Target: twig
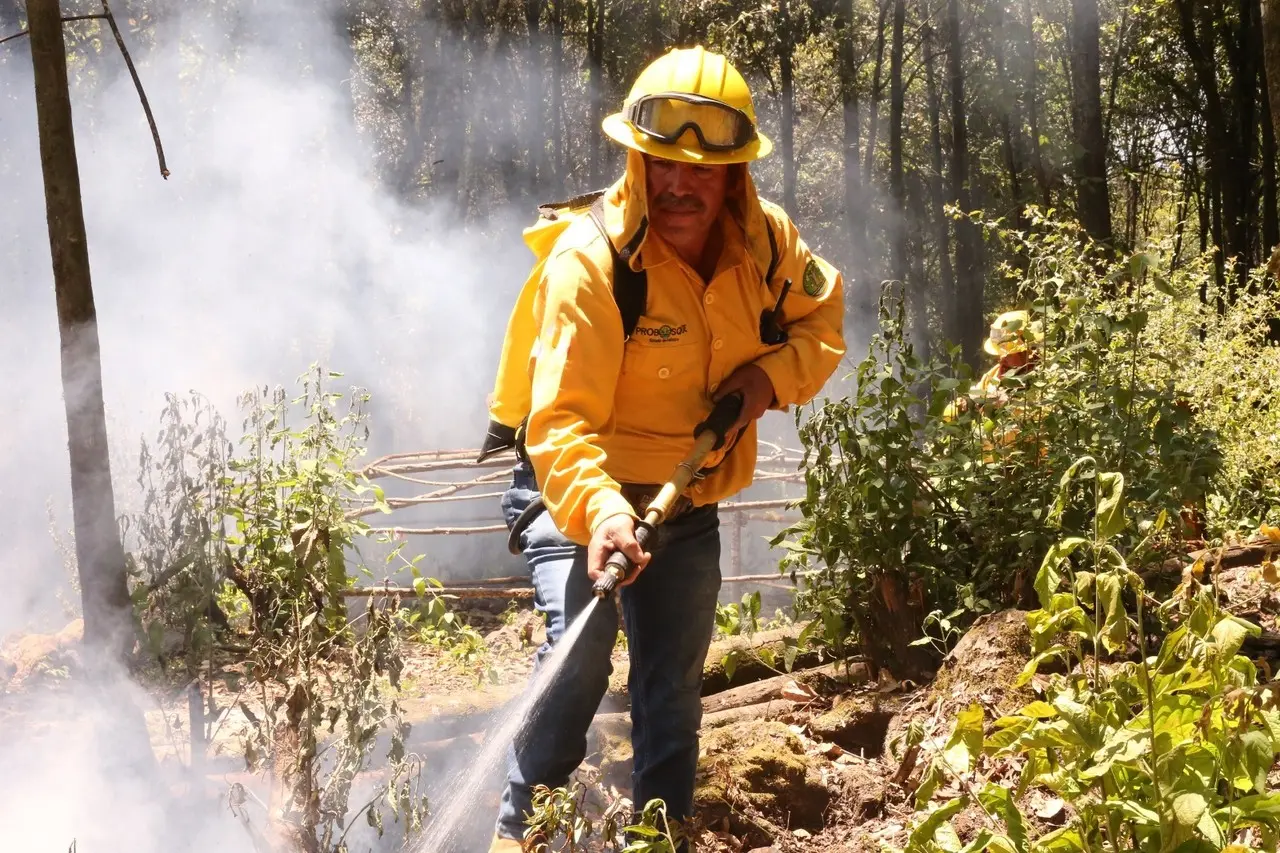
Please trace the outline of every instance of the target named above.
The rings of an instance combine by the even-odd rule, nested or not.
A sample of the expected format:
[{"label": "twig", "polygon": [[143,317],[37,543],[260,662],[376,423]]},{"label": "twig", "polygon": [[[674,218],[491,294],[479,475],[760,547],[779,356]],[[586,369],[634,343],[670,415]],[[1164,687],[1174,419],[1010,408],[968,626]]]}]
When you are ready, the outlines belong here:
[{"label": "twig", "polygon": [[91,14],[65,17],[60,20],[64,23],[86,20],[96,20],[106,18],[106,14],[99,13],[97,14]]},{"label": "twig", "polygon": [[111,29],[134,83],[147,119],[157,152],[160,172],[163,178],[167,180],[170,174],[167,168],[161,141],[155,121],[146,95],[131,57],[126,46],[121,33],[109,8],[108,0],[102,0],[103,15],[94,17],[105,17]]},{"label": "twig", "polygon": [[0,39],[0,44],[28,35],[29,31],[25,29]]}]

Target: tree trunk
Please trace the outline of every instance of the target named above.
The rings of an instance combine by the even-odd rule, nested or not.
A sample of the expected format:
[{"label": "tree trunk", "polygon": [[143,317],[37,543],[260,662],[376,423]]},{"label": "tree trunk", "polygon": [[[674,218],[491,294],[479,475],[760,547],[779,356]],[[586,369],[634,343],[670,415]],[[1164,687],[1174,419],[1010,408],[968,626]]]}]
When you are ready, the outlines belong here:
[{"label": "tree trunk", "polygon": [[856,613],[862,651],[873,666],[873,671],[886,670],[899,681],[909,679],[918,683],[926,683],[936,671],[937,662],[927,646],[912,646],[913,642],[921,636],[921,627],[925,612],[925,603],[906,584],[898,572],[886,571],[875,575],[875,589],[865,611]]},{"label": "tree trunk", "polygon": [[790,215],[797,215],[797,167],[794,148],[794,79],[793,70],[794,36],[790,15],[788,0],[779,0],[778,45],[781,85],[781,114],[780,143],[783,171],[783,204]]},{"label": "tree trunk", "polygon": [[872,181],[878,133],[879,106],[882,99],[882,77],[885,42],[884,31],[890,0],[881,0],[876,27],[875,63],[874,67],[868,127],[868,139],[864,157],[863,184],[870,187]]},{"label": "tree trunk", "polygon": [[1007,72],[1005,22],[1003,4],[998,2],[995,6],[996,20],[992,31],[993,51],[997,71],[999,98],[997,109],[1002,139],[1002,151],[1005,167],[1008,173],[1014,225],[1015,229],[1021,231],[1024,227],[1021,168],[1019,152],[1020,146],[1014,136],[1021,137],[1021,118],[1016,107],[1017,99],[1010,94],[1010,81]]},{"label": "tree trunk", "polygon": [[1235,130],[1234,139],[1237,146],[1229,191],[1236,196],[1239,217],[1232,223],[1234,230],[1233,242],[1240,261],[1238,272],[1238,287],[1242,292],[1248,285],[1248,274],[1259,259],[1256,249],[1258,210],[1255,188],[1257,181],[1258,117],[1257,102],[1259,65],[1256,61],[1255,39],[1261,27],[1260,21],[1255,20],[1256,0],[1239,0],[1237,7],[1239,21],[1237,33],[1228,35],[1228,56],[1233,72]]},{"label": "tree trunk", "polygon": [[[981,360],[980,345],[983,332],[984,287],[979,261],[979,237],[976,224],[962,218],[956,225],[956,269],[957,284],[954,316],[947,319],[952,323],[948,336],[952,343],[961,345],[965,361],[975,369]],[[971,211],[968,139],[966,117],[963,41],[960,30],[959,0],[948,0],[948,70],[950,81],[952,129],[952,146],[950,170],[951,195],[961,212],[966,214]]]},{"label": "tree trunk", "polygon": [[549,134],[545,108],[544,89],[545,66],[543,60],[540,25],[544,0],[525,0],[524,10],[528,36],[525,63],[525,75],[521,78],[524,85],[528,86],[530,102],[536,106],[530,111],[529,120],[532,126],[529,135],[529,182],[534,192],[540,192],[548,183],[547,143]]},{"label": "tree trunk", "polygon": [[28,11],[40,148],[61,346],[61,367],[69,449],[76,552],[85,626],[84,641],[86,649],[114,660],[121,658],[133,648],[133,625],[124,554],[116,520],[103,395],[100,351],[68,86],[65,48],[59,0],[28,0]]},{"label": "tree trunk", "polygon": [[852,11],[854,0],[839,0],[836,7],[836,21],[838,32],[837,62],[842,108],[843,132],[842,148],[844,213],[852,257],[853,276],[860,281],[866,277],[866,228],[867,224],[861,183],[860,152],[860,108],[857,85],[858,67],[855,50]]},{"label": "tree trunk", "polygon": [[1214,242],[1221,249],[1214,261],[1222,280],[1228,277],[1225,261],[1226,256],[1238,258],[1230,272],[1228,300],[1233,299],[1237,284],[1247,277],[1246,253],[1239,241],[1241,224],[1244,218],[1237,181],[1226,182],[1232,170],[1243,171],[1244,164],[1236,161],[1239,150],[1228,127],[1227,113],[1218,84],[1213,21],[1207,6],[1201,6],[1197,0],[1173,0],[1178,14],[1179,33],[1184,49],[1189,57],[1196,84],[1204,103],[1203,114],[1207,139],[1204,147],[1211,190]]},{"label": "tree trunk", "polygon": [[663,21],[661,0],[650,0],[648,12],[649,42],[649,49],[650,59],[656,59],[663,51],[663,39],[661,30]]},{"label": "tree trunk", "polygon": [[1112,241],[1111,213],[1107,177],[1106,141],[1102,122],[1099,41],[1099,26],[1097,0],[1072,0],[1071,33],[1071,73],[1074,108],[1072,113],[1078,117],[1075,141],[1080,152],[1077,161],[1078,206],[1081,223],[1092,238],[1102,244],[1110,245]]},{"label": "tree trunk", "polygon": [[564,0],[552,0],[552,34],[551,131],[554,142],[554,155],[552,185],[558,190],[562,190],[567,177],[567,171],[565,158],[563,76]]},{"label": "tree trunk", "polygon": [[1277,216],[1277,149],[1270,103],[1265,98],[1262,103],[1263,116],[1262,127],[1263,171],[1262,175],[1263,207],[1262,215],[1263,255],[1267,257],[1280,241],[1280,221]]},{"label": "tree trunk", "polygon": [[923,55],[926,63],[926,77],[932,163],[932,173],[929,180],[934,226],[939,256],[941,296],[939,310],[946,323],[955,315],[955,282],[951,259],[950,225],[945,212],[945,197],[943,189],[943,176],[944,172],[940,122],[941,104],[937,83],[936,64],[936,38],[932,26],[925,26]]},{"label": "tree trunk", "polygon": [[[602,120],[605,87],[603,73],[605,4],[604,0],[589,0],[587,4],[589,91],[591,126],[597,128]],[[601,133],[591,132],[590,186],[599,187],[603,181],[603,141]]]},{"label": "tree trunk", "polygon": [[[1261,111],[1262,149],[1262,256],[1267,258],[1280,241],[1280,220],[1277,209],[1277,160],[1274,106],[1271,99],[1272,82],[1280,72],[1274,64],[1277,57],[1272,57],[1272,62],[1267,61],[1268,22],[1263,18],[1263,5],[1261,0],[1252,0],[1254,20],[1257,24],[1252,30],[1252,46],[1262,88]],[[1280,41],[1274,47],[1280,51]],[[1280,32],[1273,37],[1280,40]]]},{"label": "tree trunk", "polygon": [[1039,99],[1035,26],[1035,17],[1031,0],[1024,0],[1024,14],[1027,30],[1027,68],[1024,97],[1027,104],[1033,166],[1040,193],[1042,206],[1047,210],[1051,205],[1051,195],[1041,147],[1039,120]]},{"label": "tree trunk", "polygon": [[891,249],[891,265],[890,276],[905,286],[908,280],[907,223],[904,176],[903,165],[903,125],[904,97],[902,73],[903,55],[903,35],[905,16],[905,0],[894,0],[890,79],[891,95],[890,152],[890,187],[894,216],[890,218],[887,226],[890,232],[888,236]]},{"label": "tree trunk", "polygon": [[1280,136],[1280,127],[1275,123],[1280,121],[1280,0],[1261,0],[1261,14],[1262,22],[1261,33],[1265,68],[1266,90],[1272,123],[1273,135]]},{"label": "tree trunk", "polygon": [[[922,170],[914,168],[908,174],[906,198],[907,221],[912,226],[903,238],[908,259],[908,308],[912,342],[915,354],[922,362],[927,363],[932,354],[931,307],[932,290],[925,262],[929,233],[932,229],[932,219],[929,214],[930,196]],[[925,396],[928,392],[927,382],[918,389]]]}]

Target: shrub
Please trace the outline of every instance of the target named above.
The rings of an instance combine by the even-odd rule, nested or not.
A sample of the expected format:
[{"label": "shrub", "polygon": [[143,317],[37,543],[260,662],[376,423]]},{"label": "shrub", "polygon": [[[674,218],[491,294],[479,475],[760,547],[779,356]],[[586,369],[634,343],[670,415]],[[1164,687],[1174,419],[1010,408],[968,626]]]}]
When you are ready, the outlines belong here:
[{"label": "shrub", "polygon": [[[1044,327],[1044,340],[1032,369],[1002,377],[994,399],[977,396],[975,379],[955,348],[925,362],[905,337],[902,307],[887,296],[881,302],[881,329],[855,373],[855,392],[797,415],[806,481],[802,520],[773,540],[787,549],[783,571],[814,565],[823,570],[809,577],[797,605],[822,615],[828,641],[839,644],[855,639],[873,662],[890,665],[898,678],[927,678],[934,651],[916,642],[926,615],[1009,604],[1030,605],[1037,557],[1055,540],[1048,515],[1062,474],[1082,455],[1093,455],[1101,467],[1124,475],[1135,512],[1193,520],[1222,469],[1221,436],[1198,411],[1192,389],[1180,386],[1188,367],[1167,355],[1178,336],[1166,322],[1152,332],[1152,316],[1178,313],[1206,269],[1190,268],[1173,281],[1156,273],[1154,257],[1145,253],[1103,266],[1074,228],[1037,217],[1030,235],[988,227],[1026,265],[1006,267],[1022,303]],[[1071,503],[1062,508],[1070,524],[1087,514],[1088,506]],[[943,418],[949,404],[958,404],[958,415]]]}]

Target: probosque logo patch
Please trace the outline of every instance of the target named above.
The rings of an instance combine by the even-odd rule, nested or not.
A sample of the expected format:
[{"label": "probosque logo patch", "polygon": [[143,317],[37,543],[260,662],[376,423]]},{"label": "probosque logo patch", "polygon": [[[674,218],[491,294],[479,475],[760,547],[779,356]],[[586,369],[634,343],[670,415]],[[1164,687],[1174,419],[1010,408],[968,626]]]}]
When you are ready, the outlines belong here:
[{"label": "probosque logo patch", "polygon": [[647,338],[656,343],[676,342],[688,332],[687,323],[676,326],[665,324],[661,326],[651,327],[637,326],[634,331],[635,335]]}]

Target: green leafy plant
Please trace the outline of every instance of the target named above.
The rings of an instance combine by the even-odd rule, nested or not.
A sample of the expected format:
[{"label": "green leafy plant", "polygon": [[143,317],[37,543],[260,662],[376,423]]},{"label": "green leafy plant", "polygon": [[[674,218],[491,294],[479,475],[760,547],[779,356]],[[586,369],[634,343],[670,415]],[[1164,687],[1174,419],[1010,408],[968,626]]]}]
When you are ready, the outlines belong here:
[{"label": "green leafy plant", "polygon": [[759,618],[761,599],[759,591],[753,591],[742,596],[739,603],[717,604],[715,621],[717,633],[724,636],[752,635],[761,629]]},{"label": "green leafy plant", "polygon": [[[1152,318],[1182,311],[1179,294],[1198,284],[1202,270],[1185,270],[1171,280],[1160,274],[1154,256],[1143,252],[1107,265],[1073,226],[1046,219],[1032,210],[1032,230],[1016,233],[987,222],[988,232],[1022,262],[1003,267],[1013,304],[1027,307],[1045,331],[1031,369],[1003,375],[996,395],[976,394],[974,377],[957,350],[943,350],[924,360],[907,334],[904,307],[889,289],[881,302],[881,328],[854,372],[855,392],[797,416],[806,482],[802,519],[772,540],[786,550],[782,570],[810,569],[796,607],[822,620],[824,639],[841,652],[857,645],[870,660],[917,682],[931,675],[937,660],[932,644],[918,644],[927,613],[945,614],[953,627],[964,627],[977,613],[961,600],[1032,606],[1036,558],[1056,540],[1049,513],[1062,474],[1085,453],[1125,477],[1141,513],[1181,518],[1202,504],[1222,465],[1218,432],[1195,414],[1178,385],[1184,371],[1165,355],[1180,338],[1163,324],[1152,332]],[[1083,503],[1064,507],[1071,522],[1089,511]],[[1123,544],[1132,545],[1132,531],[1123,531]]]},{"label": "green leafy plant", "polygon": [[[1273,686],[1259,683],[1254,663],[1239,653],[1244,639],[1259,628],[1222,610],[1211,582],[1204,583],[1198,566],[1191,567],[1169,601],[1154,606],[1141,580],[1117,545],[1125,531],[1125,480],[1119,472],[1098,472],[1094,458],[1084,457],[1064,473],[1052,511],[1055,523],[1063,518],[1074,491],[1084,484],[1093,504],[1088,526],[1060,539],[1045,556],[1035,582],[1042,607],[1028,615],[1034,655],[1018,680],[1025,684],[1051,661],[1066,671],[1047,677],[1043,698],[997,720],[986,734],[981,706],[962,711],[916,791],[916,807],[927,810],[913,828],[906,849],[912,853],[991,850],[1013,853],[1083,851],[1204,851],[1273,849],[1280,840],[1280,794],[1269,790],[1268,774],[1280,749],[1280,710]],[[1033,839],[1017,803],[1033,786],[1049,790],[1064,801],[1072,816],[1066,825]],[[964,807],[977,803],[987,824],[962,848],[948,820]],[[944,781],[954,781],[962,795],[938,806],[930,801]],[[1013,789],[1002,786],[991,777],[1011,765],[1021,768]],[[1149,649],[1147,618],[1158,618],[1164,638],[1157,649]],[[1165,521],[1160,517],[1130,555],[1142,549]]]},{"label": "green leafy plant", "polygon": [[[651,799],[638,815],[627,817],[631,804],[626,798],[612,798],[598,819],[600,830],[599,836],[606,849],[621,853],[674,853],[685,836],[680,823],[668,820],[665,803],[660,799]],[[562,841],[560,848],[548,847],[567,853],[574,853],[587,849],[587,843],[593,838],[596,824],[588,814],[588,787],[576,779],[568,785],[552,789],[542,785],[536,786],[533,792],[533,812],[527,819],[527,836],[540,835],[549,846]]]},{"label": "green leafy plant", "polygon": [[[411,832],[419,828],[427,805],[420,786],[421,760],[405,751],[409,727],[395,694],[401,673],[400,636],[408,627],[396,600],[349,618],[344,592],[354,581],[352,571],[371,576],[356,547],[370,532],[349,510],[362,498],[386,509],[381,491],[365,482],[356,467],[368,435],[363,407],[368,395],[356,388],[348,396],[327,386],[338,375],[313,366],[300,380],[301,394],[289,400],[282,389],[258,389],[240,398],[246,415],[239,449],[225,438],[225,425],[204,400],[169,398],[154,449],[144,443],[142,457],[143,511],[128,523],[136,607],[153,651],[169,656],[171,645],[184,653],[188,671],[202,681],[209,722],[226,712],[215,704],[212,680],[223,679],[250,727],[244,741],[246,763],[254,770],[270,770],[273,780],[270,813],[281,834],[299,849],[344,853],[350,828],[361,816],[381,834],[387,813]],[[387,735],[387,774],[367,803],[350,803],[354,779],[368,766],[381,735]],[[236,668],[221,667],[213,651],[220,645],[243,656]],[[397,546],[387,561],[403,560]],[[200,742],[213,737],[208,725]]]}]

